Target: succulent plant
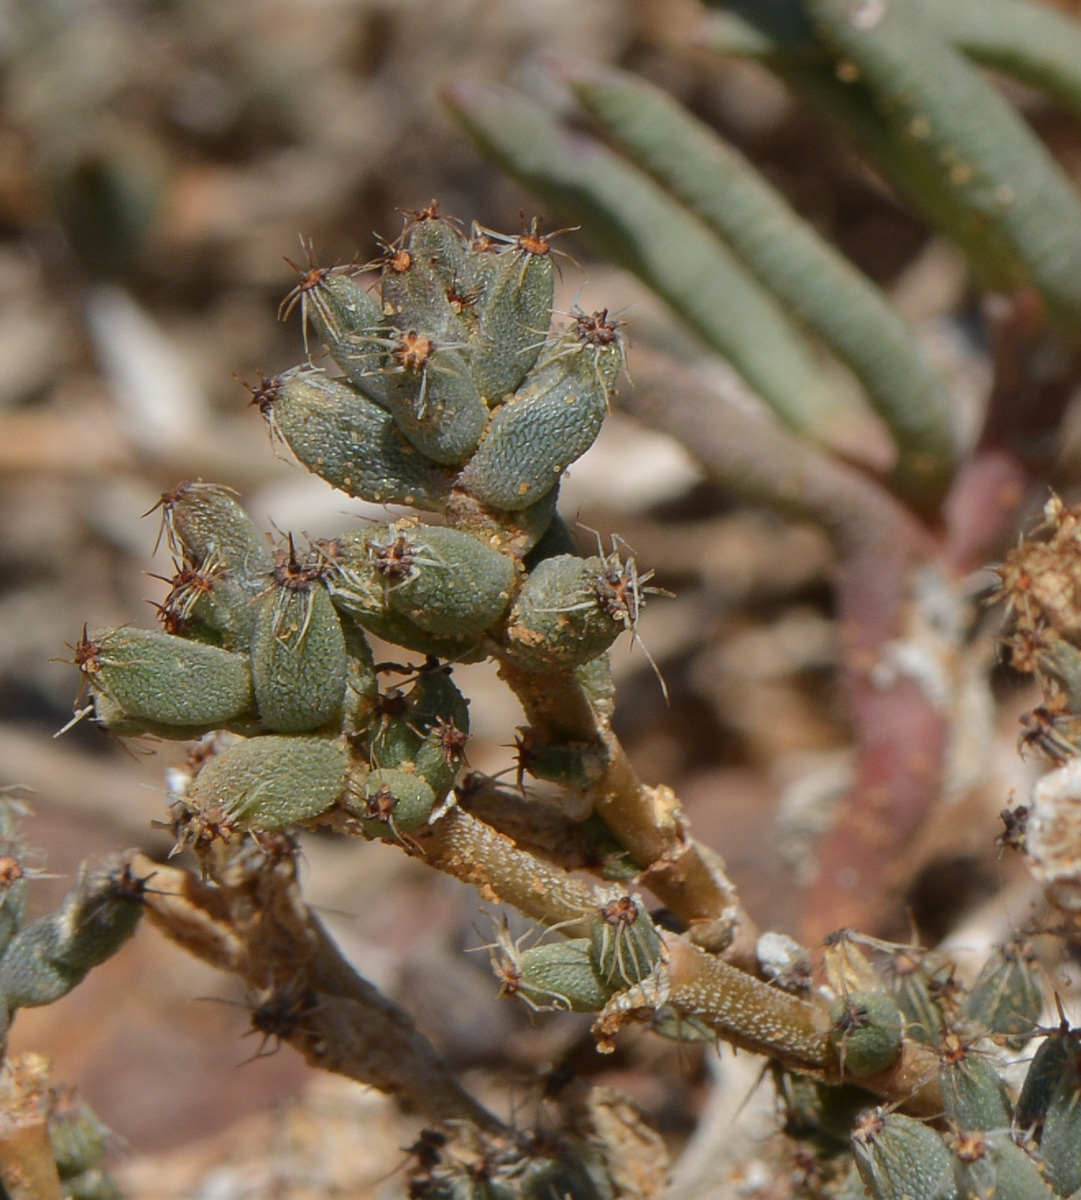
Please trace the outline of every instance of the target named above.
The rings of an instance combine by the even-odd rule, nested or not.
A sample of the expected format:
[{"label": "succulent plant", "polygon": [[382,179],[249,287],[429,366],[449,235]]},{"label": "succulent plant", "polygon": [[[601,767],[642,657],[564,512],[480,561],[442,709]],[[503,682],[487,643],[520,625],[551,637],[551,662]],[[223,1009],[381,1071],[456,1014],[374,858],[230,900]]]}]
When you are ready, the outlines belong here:
[{"label": "succulent plant", "polygon": [[[553,325],[553,240],[535,219],[514,235],[461,227],[431,203],[366,267],[303,265],[281,313],[300,312],[307,348],[326,352],[250,389],[271,433],[305,468],[349,496],[424,513],[371,523],[307,545],[267,542],[228,488],[188,481],[161,498],[163,528],[176,563],[159,630],[85,629],[74,653],[84,684],[79,710],[114,735],[200,739],[187,773],[175,777],[169,825],[200,871],[158,865],[152,892],[138,886],[145,864],[127,861],[81,880],[58,912],[27,925],[18,874],[0,895],[0,993],[9,1009],[54,1000],[120,944],[144,908],[166,935],[260,991],[252,1024],[322,1066],[384,1089],[437,1125],[411,1149],[413,1196],[582,1200],[658,1194],[657,1176],[623,1169],[657,1145],[638,1122],[636,1152],[609,1135],[599,1091],[573,1095],[554,1129],[516,1132],[467,1092],[405,1014],[352,971],[298,891],[296,831],[323,826],[381,843],[462,880],[535,922],[524,938],[499,925],[489,954],[502,993],[537,1009],[589,1014],[602,1053],[631,1022],[671,1039],[719,1039],[769,1059],[785,1141],[774,1165],[786,1195],[923,1199],[1075,1196],[1081,1188],[1078,1030],[1041,1026],[1046,998],[1033,941],[1073,930],[1081,907],[1081,578],[1081,513],[1052,498],[1041,533],[1008,554],[998,572],[1011,615],[1010,657],[1044,689],[1024,739],[1057,767],[1010,816],[1009,841],[1025,850],[1061,928],[1034,919],[966,985],[950,955],[843,928],[854,909],[877,921],[890,909],[889,870],[944,787],[960,659],[973,622],[962,581],[1008,530],[1010,503],[1040,472],[1021,447],[1051,426],[1079,370],[1081,205],[1064,173],[970,59],[1006,70],[1079,108],[1079,34],[1071,22],[1017,1],[731,0],[709,28],[716,47],[759,59],[849,134],[900,194],[965,250],[989,287],[1009,292],[1002,375],[979,439],[962,437],[950,387],[884,294],[809,227],[745,160],[656,89],[626,75],[568,71],[563,79],[603,143],[514,92],[456,88],[450,107],[488,152],[657,293],[705,348],[724,357],[773,416],[713,394],[684,364],[662,359],[637,392],[616,399],[626,349],[620,321],[602,309]],[[593,443],[613,401],[682,439],[725,488],[822,523],[836,546],[845,676],[860,753],[852,791],[824,847],[803,944],[755,929],[716,854],[693,838],[674,793],[640,780],[613,731],[609,647],[636,628],[649,577],[619,545],[581,555],[557,510],[561,476]],[[518,836],[513,803],[490,781],[464,781],[470,718],[454,666],[492,658],[526,715],[518,746],[519,773],[559,784],[566,797],[560,834],[541,847]],[[893,442],[889,466],[842,461],[875,413]],[[1053,366],[1031,382],[1044,406],[1012,407],[1008,372],[1038,359]],[[420,663],[377,664],[369,637],[395,645]],[[836,387],[820,349],[848,368],[863,394]],[[92,1155],[54,1151],[57,1167],[93,1171]],[[1040,1042],[1018,1083],[1017,1051]]]},{"label": "succulent plant", "polygon": [[[56,910],[28,921],[28,882],[33,876],[35,854],[27,848],[21,827],[28,810],[10,790],[0,789],[0,1046],[6,1046],[11,1023],[20,1009],[51,1004],[65,996],[95,967],[107,960],[131,937],[143,913],[147,881],[133,870],[131,855],[116,856],[92,871],[85,867]],[[50,1062],[41,1055],[30,1053],[0,1061],[0,1195],[11,1200],[113,1200],[120,1195],[103,1165],[107,1131],[92,1110],[75,1092],[52,1083]]]},{"label": "succulent plant", "polygon": [[[449,89],[448,105],[478,146],[611,260],[635,274],[672,312],[668,351],[635,361],[636,388],[617,397],[621,409],[679,439],[723,489],[821,523],[836,547],[842,666],[857,746],[854,779],[819,853],[803,931],[809,945],[827,934],[818,969],[807,969],[809,951],[760,939],[750,974],[765,975],[813,1009],[827,1049],[799,1028],[798,1010],[776,1016],[786,1033],[762,1046],[767,1000],[721,970],[732,947],[702,963],[664,931],[665,960],[652,976],[609,1000],[596,1027],[603,1038],[631,1011],[652,1010],[657,1032],[703,1027],[773,1057],[785,1127],[797,1141],[768,1195],[972,1196],[1073,1194],[1059,1133],[1076,1084],[1046,1081],[1072,1053],[1072,1028],[1040,1029],[1044,997],[1030,936],[1056,961],[1050,929],[1071,938],[1081,906],[1080,633],[1076,579],[1079,515],[1053,497],[1041,532],[1008,554],[998,573],[1011,614],[1011,663],[1036,675],[1044,700],[1026,719],[1023,744],[1058,766],[1007,817],[1002,844],[1023,847],[1052,909],[1032,917],[1016,940],[992,951],[978,976],[963,987],[950,955],[827,933],[858,922],[869,935],[898,924],[895,864],[950,780],[950,740],[967,720],[959,707],[965,632],[978,628],[977,593],[966,578],[1009,542],[1011,514],[1049,463],[1032,452],[1037,427],[1049,441],[1079,370],[1081,207],[1073,181],[979,67],[987,65],[1046,92],[1075,116],[1080,111],[1081,35],[1076,24],[1040,4],[1003,0],[941,5],[922,0],[714,0],[698,42],[765,66],[849,140],[896,195],[966,253],[974,284],[999,294],[986,316],[998,373],[979,434],[962,435],[952,388],[885,294],[812,227],[735,147],[657,88],[627,73],[577,65],[555,68],[536,98],[504,88],[463,84]],[[842,465],[871,409],[888,429],[894,452],[888,465]],[[777,419],[748,418],[740,388],[731,397],[701,381],[713,353]],[[1044,1038],[1019,1093],[1007,1080],[1009,1055]],[[823,374],[823,350],[860,383],[858,399]],[[744,994],[761,1016],[754,1033],[732,1030]],[[1061,1107],[1048,1131],[1039,1108],[1054,1088]],[[1036,381],[1035,353],[1053,355],[1058,366]],[[828,990],[826,1013],[809,976]]]},{"label": "succulent plant", "polygon": [[[167,631],[85,630],[75,652],[94,719],[112,733],[203,737],[188,779],[174,792],[171,827],[200,860],[203,893],[167,867],[146,903],[156,924],[206,957],[199,921],[228,919],[240,948],[225,958],[253,986],[270,987],[277,1017],[259,1026],[327,1065],[414,1099],[434,1118],[465,1120],[474,1137],[505,1139],[468,1168],[460,1137],[417,1168],[428,1195],[614,1196],[614,1161],[561,1128],[547,1151],[511,1136],[420,1049],[388,1069],[371,1035],[352,1047],[335,1046],[328,1021],[337,959],[295,890],[293,831],[321,825],[395,846],[512,904],[539,923],[526,940],[500,930],[490,952],[501,990],[536,1009],[592,1013],[599,1047],[607,1051],[624,1022],[646,1020],[662,1037],[716,1036],[773,1058],[791,1129],[835,1149],[851,1133],[854,1167],[872,1197],[951,1195],[971,1178],[1048,1178],[1061,1195],[1070,1181],[1070,1054],[1036,1056],[1020,1105],[1032,1123],[1023,1149],[1007,1139],[1016,1117],[994,1045],[1038,1035],[1042,997],[1031,953],[1023,944],[998,950],[966,993],[946,959],[931,965],[913,948],[837,935],[822,953],[828,998],[804,984],[785,990],[767,982],[721,863],[689,837],[670,793],[638,782],[610,730],[606,652],[620,634],[634,631],[647,588],[631,556],[570,554],[554,501],[562,472],[595,438],[623,359],[619,326],[601,312],[536,337],[536,322],[551,320],[553,264],[537,225],[506,239],[475,228],[469,239],[433,206],[411,217],[382,260],[379,300],[347,268],[306,268],[291,298],[344,374],[335,377],[308,364],[253,388],[253,402],[303,465],[355,497],[413,502],[444,522],[407,517],[298,547],[292,536],[272,551],[226,488],[186,483],[162,497],[163,524],[178,571],[160,615]],[[682,934],[656,925],[641,895],[620,884],[587,884],[518,845],[498,825],[471,815],[460,781],[469,737],[468,703],[453,682],[454,662],[493,657],[530,719],[520,741],[520,767],[592,803],[594,841],[616,844],[635,861],[639,882],[667,901]],[[90,938],[83,918],[73,952],[59,948],[68,910],[16,932],[0,964],[0,988],[11,1006],[50,1001],[122,940],[140,909],[130,905],[131,919]],[[383,686],[368,633],[424,658],[409,674]],[[352,977],[347,1002],[360,1014],[376,1004],[366,984]],[[1004,579],[1027,573],[1020,550],[1004,566]],[[948,1137],[926,1121],[945,1111]]]},{"label": "succulent plant", "polygon": [[[565,935],[522,949],[507,941],[503,985],[534,1005],[597,1012],[627,987],[642,984],[665,958],[664,944],[641,900],[620,887],[595,891],[517,847],[504,833],[470,815],[454,790],[466,764],[469,706],[453,681],[454,663],[494,658],[537,719],[523,735],[522,766],[587,793],[621,770],[606,742],[611,685],[605,652],[623,632],[634,631],[649,579],[623,551],[580,558],[555,508],[561,476],[598,435],[625,357],[620,323],[604,313],[577,312],[553,328],[554,272],[549,240],[535,221],[514,237],[475,227],[468,236],[433,205],[408,217],[400,236],[367,268],[305,266],[281,313],[299,310],[310,350],[317,338],[338,371],[307,363],[252,387],[252,403],[300,464],[351,496],[428,513],[359,527],[303,546],[291,534],[275,547],[260,534],[228,487],[184,482],[160,498],[162,530],[176,564],[156,631],[129,628],[84,630],[74,654],[84,682],[77,708],[112,735],[201,739],[188,776],[174,783],[169,825],[198,858],[205,887],[240,905],[231,917],[252,961],[232,964],[279,1014],[258,1028],[416,1103],[436,1119],[467,1119],[478,1135],[508,1134],[439,1067],[418,1033],[393,1063],[383,1060],[378,1027],[350,1052],[316,1029],[330,1013],[325,948],[314,959],[296,946],[318,935],[286,920],[277,939],[263,910],[257,939],[249,928],[251,889],[276,889],[283,914],[302,906],[292,874],[296,828],[323,826],[396,846],[519,906]],[[435,1194],[461,1194],[600,1197],[614,1195],[605,1160],[566,1128],[545,1153],[512,1136],[486,1180],[430,1168]],[[158,867],[151,918],[188,945],[197,939],[198,917],[179,918],[175,905],[205,899],[169,885],[171,868]],[[0,965],[0,990],[25,1004],[31,988],[52,999],[52,975],[19,940],[12,945],[10,989]],[[405,1018],[350,972],[349,1003],[401,1026]],[[420,659],[416,666],[377,665],[368,637],[377,637]],[[589,835],[608,854],[621,837],[601,818]],[[381,274],[374,291],[359,276],[374,268]],[[641,784],[625,781],[643,803]]]}]

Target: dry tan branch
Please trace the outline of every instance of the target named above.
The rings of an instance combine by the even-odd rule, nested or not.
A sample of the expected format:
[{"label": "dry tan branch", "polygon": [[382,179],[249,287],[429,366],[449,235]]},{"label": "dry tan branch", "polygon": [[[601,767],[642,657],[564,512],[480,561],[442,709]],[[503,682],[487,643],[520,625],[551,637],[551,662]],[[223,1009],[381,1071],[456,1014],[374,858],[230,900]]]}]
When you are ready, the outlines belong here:
[{"label": "dry tan branch", "polygon": [[256,871],[226,868],[220,875],[226,886],[201,881],[188,871],[141,859],[135,869],[153,879],[147,901],[149,919],[168,937],[201,959],[239,976],[250,989],[279,1004],[277,1023],[268,1033],[294,1046],[311,1064],[341,1074],[394,1096],[404,1107],[437,1122],[467,1121],[490,1133],[505,1133],[505,1127],[457,1083],[429,1041],[417,1030],[410,1017],[353,970],[300,897],[291,858],[281,858]]}]

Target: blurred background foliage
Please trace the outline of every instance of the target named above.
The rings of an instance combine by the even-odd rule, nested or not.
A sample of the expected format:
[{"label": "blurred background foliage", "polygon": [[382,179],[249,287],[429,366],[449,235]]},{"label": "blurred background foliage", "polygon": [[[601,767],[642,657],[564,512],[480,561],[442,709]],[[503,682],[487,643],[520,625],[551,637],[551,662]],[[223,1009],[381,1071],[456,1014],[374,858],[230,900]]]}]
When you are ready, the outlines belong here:
[{"label": "blurred background foliage", "polygon": [[[274,320],[303,235],[322,264],[372,258],[374,230],[394,238],[400,215],[438,197],[444,211],[512,232],[533,203],[477,154],[440,106],[440,88],[464,78],[504,82],[551,101],[548,59],[623,66],[662,86],[739,147],[815,228],[889,292],[977,419],[990,382],[984,322],[963,261],[756,63],[719,61],[694,41],[701,13],[692,0],[233,0],[5,0],[0,18],[0,781],[33,788],[30,836],[51,876],[36,884],[35,905],[51,908],[82,858],[134,845],[161,856],[169,837],[149,824],[161,811],[163,773],[181,748],[116,744],[84,724],[54,743],[71,710],[75,673],[50,661],[89,624],[147,623],[146,597],[159,598],[154,518],[138,519],[178,479],[203,478],[238,488],[255,520],[318,535],[342,528],[342,513],[380,515],[279,460],[237,379],[286,368],[303,357],[300,326]],[[763,927],[794,930],[812,839],[847,778],[850,749],[836,682],[830,547],[819,529],[766,514],[705,483],[676,445],[617,416],[567,482],[562,511],[603,534],[618,531],[677,599],[650,606],[639,631],[668,681],[668,707],[643,657],[617,647],[618,730],[644,777],[676,787],[701,839],[723,851],[747,909]],[[289,1051],[234,1068],[252,1052],[244,996],[146,931],[62,1003],[19,1016],[12,1048],[45,1050],[119,1136],[117,1174],[133,1197],[394,1195],[402,1186],[393,1173],[415,1132],[385,1101],[337,1080],[315,1080]],[[308,892],[359,969],[402,1002],[481,1094],[497,1078],[533,1106],[542,1074],[556,1061],[629,1092],[675,1147],[689,1136],[710,1090],[702,1051],[631,1037],[607,1060],[594,1054],[584,1018],[539,1019],[498,1000],[486,964],[459,951],[477,942],[474,894],[380,847],[316,838],[307,841]],[[913,851],[907,905],[930,940],[1003,888],[1029,886],[994,854],[995,819],[1007,793],[1030,777],[1014,753],[1017,714],[1034,702],[1026,687],[999,669],[991,779],[952,807]],[[625,309],[632,343],[667,320],[641,286],[595,259],[569,235],[558,307]],[[488,667],[457,676],[473,703],[472,766],[495,773],[508,765],[516,717]],[[1010,82],[1005,90],[1075,180],[1081,182],[1081,145],[1075,120],[1037,93]],[[1069,498],[1081,471],[1071,408],[1054,482]],[[731,1105],[741,1099],[739,1069],[729,1069]]]}]

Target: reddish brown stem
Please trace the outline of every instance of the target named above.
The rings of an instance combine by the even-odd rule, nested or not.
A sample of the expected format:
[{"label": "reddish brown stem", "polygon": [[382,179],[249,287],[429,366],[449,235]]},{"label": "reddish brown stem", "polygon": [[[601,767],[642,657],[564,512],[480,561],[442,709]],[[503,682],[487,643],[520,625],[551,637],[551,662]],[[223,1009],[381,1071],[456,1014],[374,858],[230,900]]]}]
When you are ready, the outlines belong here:
[{"label": "reddish brown stem", "polygon": [[897,879],[892,869],[940,791],[942,761],[948,731],[945,715],[930,702],[914,680],[902,677],[880,691],[864,672],[848,671],[848,696],[857,718],[857,774],[828,834],[824,837],[819,852],[819,875],[811,890],[802,928],[805,940],[814,942],[831,931],[850,926],[881,933],[888,927],[896,907],[896,887],[905,881]]},{"label": "reddish brown stem", "polygon": [[970,573],[1001,553],[1004,538],[1011,532],[1014,515],[1032,482],[1048,474],[1058,448],[1056,435],[1066,407],[1081,378],[1081,356],[1049,326],[1040,297],[1030,289],[990,298],[985,306],[994,366],[994,383],[979,444],[958,477],[943,509],[946,523],[943,559],[956,574]]}]

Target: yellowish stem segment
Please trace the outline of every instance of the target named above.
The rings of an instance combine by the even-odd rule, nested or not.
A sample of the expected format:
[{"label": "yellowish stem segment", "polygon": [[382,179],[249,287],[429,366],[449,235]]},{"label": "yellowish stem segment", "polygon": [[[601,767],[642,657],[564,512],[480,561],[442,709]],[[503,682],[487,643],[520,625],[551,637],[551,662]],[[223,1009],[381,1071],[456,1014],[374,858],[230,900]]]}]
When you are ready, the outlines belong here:
[{"label": "yellowish stem segment", "polygon": [[771,986],[672,936],[665,940],[668,953],[669,993],[666,1002],[680,1014],[694,1018],[714,1029],[721,1038],[738,1048],[769,1055],[793,1068],[829,1072],[837,1061],[827,1035],[829,1019],[827,1010]]},{"label": "yellowish stem segment", "polygon": [[755,970],[754,945],[758,931],[742,909],[719,855],[693,840],[676,795],[666,787],[648,787],[639,777],[619,741],[602,716],[595,712],[574,672],[532,673],[505,661],[500,666],[501,677],[514,690],[531,725],[550,741],[577,741],[602,745],[607,763],[603,774],[588,793],[596,811],[625,850],[644,868],[640,879],[688,928],[692,941],[713,953],[725,952],[726,958],[749,971]]},{"label": "yellowish stem segment", "polygon": [[47,1122],[52,1103],[52,1093],[49,1084],[50,1064],[43,1056],[28,1054],[7,1062],[0,1069],[0,1183],[10,1200],[63,1200],[63,1194],[48,1134]]},{"label": "yellowish stem segment", "polygon": [[454,807],[438,820],[414,835],[427,864],[476,887],[484,899],[494,903],[506,903],[545,925],[559,925],[566,936],[588,936],[590,919],[601,902],[589,887],[570,876],[560,867],[547,863],[515,845],[511,839],[458,807]]}]

